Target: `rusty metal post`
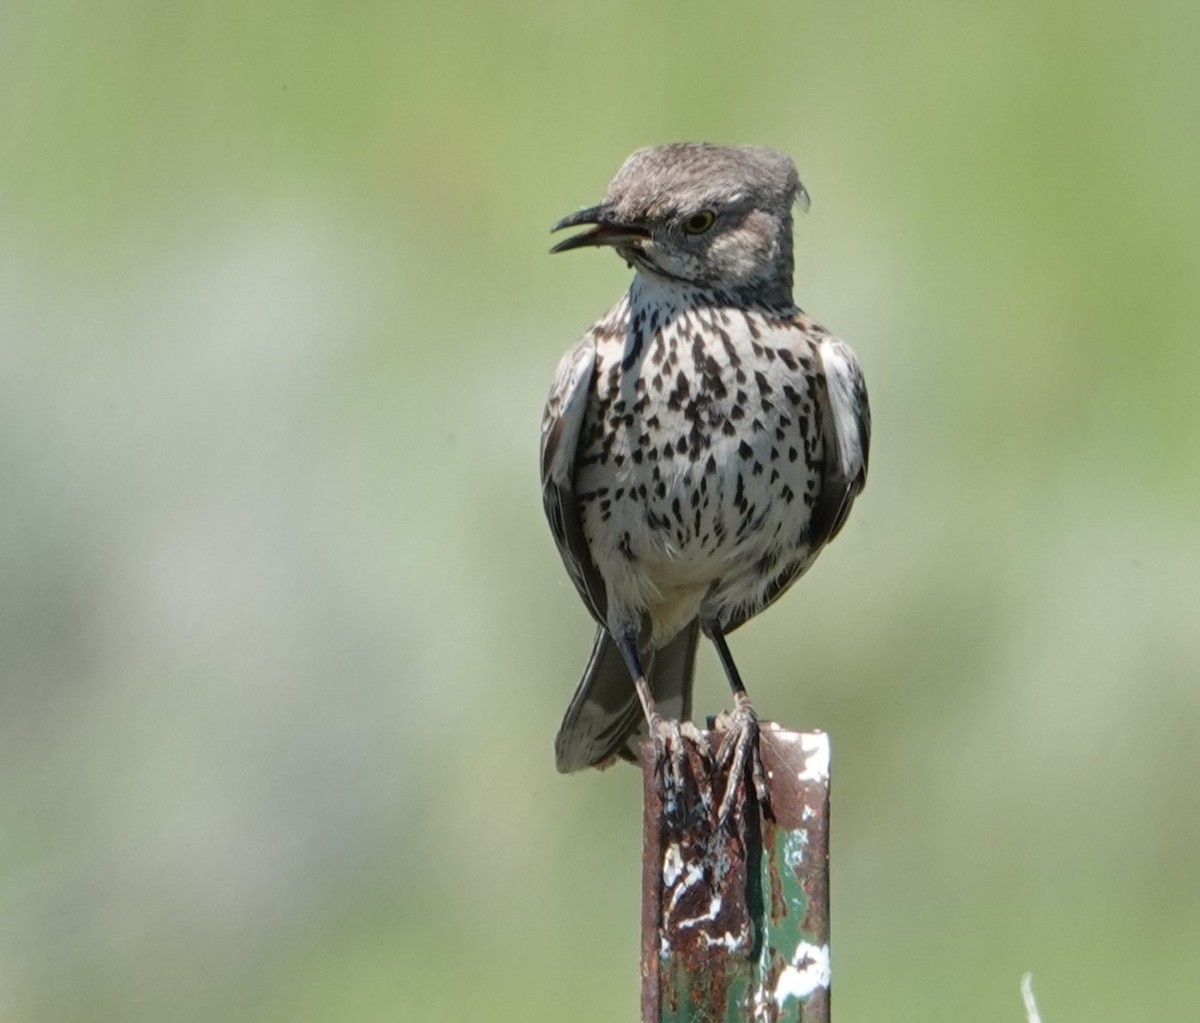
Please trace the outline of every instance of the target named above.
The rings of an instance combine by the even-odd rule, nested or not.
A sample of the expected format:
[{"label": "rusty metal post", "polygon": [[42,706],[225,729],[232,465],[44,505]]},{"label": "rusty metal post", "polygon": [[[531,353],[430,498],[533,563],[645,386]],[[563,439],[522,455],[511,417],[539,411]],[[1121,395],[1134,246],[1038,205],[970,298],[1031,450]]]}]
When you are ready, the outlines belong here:
[{"label": "rusty metal post", "polygon": [[[764,722],[760,734],[761,757],[767,780],[769,812],[762,812],[749,774],[737,780],[736,803],[724,824],[718,824],[710,792],[723,793],[728,779],[712,775],[711,757],[685,736],[686,762],[684,791],[665,796],[647,745],[643,748],[644,816],[642,955],[642,1022],[651,1023],[828,1023],[830,1016],[829,872],[829,742],[825,732],[795,733]],[[714,750],[720,744],[719,732],[705,735]]]}]

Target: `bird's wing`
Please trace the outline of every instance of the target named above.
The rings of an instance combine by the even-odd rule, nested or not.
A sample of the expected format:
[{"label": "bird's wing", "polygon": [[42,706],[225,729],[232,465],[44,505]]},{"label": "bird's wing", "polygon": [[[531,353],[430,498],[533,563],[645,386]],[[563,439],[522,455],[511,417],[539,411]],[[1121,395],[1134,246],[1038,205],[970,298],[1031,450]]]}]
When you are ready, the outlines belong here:
[{"label": "bird's wing", "polygon": [[605,624],[607,604],[606,586],[591,557],[583,532],[575,486],[575,467],[577,450],[589,402],[596,361],[595,336],[589,332],[563,358],[559,365],[543,417],[541,436],[541,477],[544,509],[565,567],[586,605],[598,623]]},{"label": "bird's wing", "polygon": [[833,539],[843,526],[854,500],[864,487],[867,473],[871,428],[869,404],[864,377],[856,357],[845,343],[833,336],[825,336],[815,346],[824,372],[824,386],[819,393],[819,407],[825,444],[823,477],[817,502],[813,510],[811,533],[814,550]]}]

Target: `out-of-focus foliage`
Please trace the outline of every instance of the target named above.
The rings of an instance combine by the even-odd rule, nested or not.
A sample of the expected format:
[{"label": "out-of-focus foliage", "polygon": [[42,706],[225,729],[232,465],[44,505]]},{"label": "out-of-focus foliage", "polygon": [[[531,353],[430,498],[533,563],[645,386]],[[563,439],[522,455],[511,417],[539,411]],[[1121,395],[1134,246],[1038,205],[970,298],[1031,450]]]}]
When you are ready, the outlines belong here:
[{"label": "out-of-focus foliage", "polygon": [[[628,272],[608,254],[546,257],[551,222],[596,198],[625,154],[641,144],[693,138],[772,144],[795,155],[815,204],[799,228],[798,301],[854,344],[869,374],[876,424],[871,481],[842,537],[787,599],[733,638],[762,713],[793,726],[829,728],[835,746],[835,993],[846,1020],[1017,1020],[1019,974],[1032,968],[1046,1019],[1189,1019],[1200,996],[1200,405],[1200,5],[1190,2],[962,4],[464,3],[125,3],[8,4],[0,19],[0,985],[4,1021],[633,1020],[638,997],[639,777],[629,768],[565,779],[554,774],[550,744],[591,633],[541,520],[535,457],[540,408],[558,355],[621,291]],[[714,658],[703,656],[700,705],[711,713],[725,700]]]}]

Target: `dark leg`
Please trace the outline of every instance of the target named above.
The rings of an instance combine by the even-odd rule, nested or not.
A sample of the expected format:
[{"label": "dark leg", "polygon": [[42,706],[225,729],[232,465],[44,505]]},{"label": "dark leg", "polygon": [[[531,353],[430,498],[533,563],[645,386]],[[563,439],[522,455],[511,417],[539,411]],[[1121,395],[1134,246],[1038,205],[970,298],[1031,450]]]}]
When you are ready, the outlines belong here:
[{"label": "dark leg", "polygon": [[720,659],[734,697],[735,705],[732,711],[719,716],[718,724],[725,732],[716,758],[719,770],[728,769],[728,780],[718,813],[719,819],[724,822],[733,808],[748,761],[750,766],[752,779],[760,803],[765,806],[768,800],[767,787],[758,745],[759,726],[758,720],[723,633],[717,624],[703,625],[703,630],[713,643]]},{"label": "dark leg", "polygon": [[616,642],[632,678],[652,736],[660,731],[663,720],[659,714],[641,662],[636,636],[626,633],[618,637]]},{"label": "dark leg", "polygon": [[704,627],[704,632],[714,644],[736,701],[749,707],[749,699],[739,673],[724,635],[718,626],[714,624]]},{"label": "dark leg", "polygon": [[[711,764],[709,747],[703,736],[692,723],[665,719],[659,713],[643,667],[636,637],[633,633],[623,633],[616,642],[632,678],[647,721],[649,734],[654,747],[656,771],[664,782],[664,806],[669,814],[679,819],[683,809],[688,753],[684,743],[684,736],[691,740],[702,763]],[[706,771],[694,772],[702,803],[711,809],[711,793]]]}]

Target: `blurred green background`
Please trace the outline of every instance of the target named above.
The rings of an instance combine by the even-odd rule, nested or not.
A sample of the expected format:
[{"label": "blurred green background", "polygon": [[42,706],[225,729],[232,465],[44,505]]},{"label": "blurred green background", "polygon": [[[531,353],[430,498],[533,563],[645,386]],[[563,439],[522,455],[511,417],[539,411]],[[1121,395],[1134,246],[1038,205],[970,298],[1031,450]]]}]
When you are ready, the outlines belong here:
[{"label": "blurred green background", "polygon": [[[1046,1020],[1194,1018],[1200,986],[1200,344],[1200,6],[1193,1],[847,4],[673,3],[129,3],[7,3],[0,15],[0,1020],[633,1021],[637,1013],[641,782],[633,769],[558,777],[550,746],[592,634],[543,524],[535,464],[541,408],[558,355],[620,294],[629,274],[611,254],[546,257],[551,223],[597,197],[635,146],[681,139],[766,143],[793,154],[815,203],[799,224],[797,301],[853,343],[867,369],[876,419],[871,481],[846,530],[805,581],[732,642],[764,717],[833,733],[835,990],[842,1020],[1019,1020],[1018,975],[1031,968]],[[727,702],[714,656],[701,654],[700,711]]]}]

